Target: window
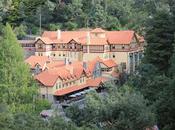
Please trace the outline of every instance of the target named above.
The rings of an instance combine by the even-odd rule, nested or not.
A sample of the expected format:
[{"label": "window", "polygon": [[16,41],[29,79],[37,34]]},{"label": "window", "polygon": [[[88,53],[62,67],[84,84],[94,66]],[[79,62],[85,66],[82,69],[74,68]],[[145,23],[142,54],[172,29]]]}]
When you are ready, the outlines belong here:
[{"label": "window", "polygon": [[115,54],[113,54],[113,58],[115,58]]},{"label": "window", "polygon": [[56,45],[52,45],[52,49],[55,49],[56,47]]},{"label": "window", "polygon": [[61,56],[61,54],[58,55]]},{"label": "window", "polygon": [[57,54],[53,54],[54,58],[56,55]]},{"label": "window", "polygon": [[62,55],[65,56],[65,54]]},{"label": "window", "polygon": [[59,88],[61,88],[61,81],[59,84]]},{"label": "window", "polygon": [[42,44],[39,44],[38,47],[38,49],[43,49],[43,48]]},{"label": "window", "polygon": [[126,62],[123,62],[121,63],[122,69],[126,69]]},{"label": "window", "polygon": [[125,49],[125,46],[123,44],[122,49]]},{"label": "window", "polygon": [[42,98],[45,99],[45,95],[42,95]]},{"label": "window", "polygon": [[115,45],[114,46],[113,44],[112,49],[115,49]]},{"label": "window", "polygon": [[56,85],[56,89],[58,89],[58,82]]}]

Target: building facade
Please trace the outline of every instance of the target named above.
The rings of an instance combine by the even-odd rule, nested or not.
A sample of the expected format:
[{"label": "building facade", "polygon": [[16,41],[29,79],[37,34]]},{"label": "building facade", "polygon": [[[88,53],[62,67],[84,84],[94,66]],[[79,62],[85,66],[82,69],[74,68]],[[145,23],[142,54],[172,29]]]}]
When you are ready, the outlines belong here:
[{"label": "building facade", "polygon": [[[91,88],[95,89],[99,89],[100,85],[107,81],[113,81],[117,79],[113,75],[113,73],[117,73],[117,64],[112,60],[102,60],[102,59],[98,57],[90,61],[84,62],[82,62],[76,61],[72,63],[67,63],[63,66],[54,66],[56,67],[46,69],[40,72],[39,74],[35,75],[35,78],[38,82],[40,86],[39,91],[42,98],[47,99],[51,102],[58,101],[62,101],[73,98],[81,97],[85,92]],[[34,64],[28,61],[29,64],[33,64],[33,66],[35,66]],[[36,65],[40,63],[35,63]],[[42,57],[44,56],[39,56]]]},{"label": "building facade", "polygon": [[103,59],[112,59],[117,62],[117,64],[121,66],[123,70],[127,71],[129,73],[135,71],[143,56],[144,47],[145,41],[144,43],[144,38],[140,36],[133,31],[107,31],[100,28],[95,28],[97,29],[86,31],[59,31],[61,30],[55,31],[45,31],[42,36],[37,38],[35,42],[35,48],[36,50],[35,55],[40,56],[48,56],[53,58],[57,60],[64,60],[66,57],[70,62],[75,61],[89,61],[98,56]]}]

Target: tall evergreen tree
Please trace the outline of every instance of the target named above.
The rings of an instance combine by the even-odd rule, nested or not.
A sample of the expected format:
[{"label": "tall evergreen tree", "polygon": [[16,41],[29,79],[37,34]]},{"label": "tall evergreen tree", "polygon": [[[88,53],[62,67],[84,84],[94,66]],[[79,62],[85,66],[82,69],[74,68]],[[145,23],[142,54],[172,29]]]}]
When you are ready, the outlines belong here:
[{"label": "tall evergreen tree", "polygon": [[0,92],[0,98],[1,102],[2,102],[9,105],[11,110],[14,111],[19,110],[24,110],[32,108],[33,97],[36,93],[36,87],[34,87],[34,83],[32,82],[32,78],[30,74],[28,66],[24,63],[23,53],[22,49],[15,36],[9,24],[7,24],[3,31],[3,35],[1,39],[0,40],[0,80],[0,86],[3,91]]},{"label": "tall evergreen tree", "polygon": [[172,44],[174,39],[173,32],[172,24],[173,22],[171,18],[170,13],[167,11],[161,10],[163,11],[158,11],[154,17],[149,20],[146,35],[147,47],[145,53],[145,62],[148,63],[153,64],[156,68],[157,66],[158,70],[164,73],[165,71],[165,74],[170,66],[170,58],[172,55],[173,50],[173,46]]}]

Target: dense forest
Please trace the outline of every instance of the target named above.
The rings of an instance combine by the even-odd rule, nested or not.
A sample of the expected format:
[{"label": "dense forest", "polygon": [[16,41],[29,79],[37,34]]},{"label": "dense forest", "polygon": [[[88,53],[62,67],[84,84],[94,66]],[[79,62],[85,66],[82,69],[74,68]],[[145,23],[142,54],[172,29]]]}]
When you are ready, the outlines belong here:
[{"label": "dense forest", "polygon": [[4,24],[7,22],[11,24],[14,29],[16,34],[20,37],[26,34],[40,34],[39,26],[40,28],[40,21],[42,30],[46,29],[47,30],[57,30],[58,28],[64,30],[73,30],[81,28],[91,28],[98,27],[105,28],[109,30],[116,30],[131,29],[136,30],[141,33],[144,33],[145,27],[145,23],[148,19],[153,17],[154,13],[158,10],[163,10],[161,9],[169,10],[169,5],[168,7],[169,1],[167,0],[33,0],[35,1],[29,0],[0,0],[0,21]]},{"label": "dense forest", "polygon": [[[0,38],[0,121],[0,130],[88,130],[142,130],[157,125],[162,130],[175,130],[175,39],[175,0],[0,0],[0,19],[1,23]],[[65,30],[71,30],[89,27],[89,28],[100,27],[112,30],[132,29],[144,35],[147,43],[144,57],[142,63],[134,74],[128,76],[128,80],[120,85],[106,84],[108,95],[104,98],[99,95],[94,91],[86,96],[86,108],[80,109],[76,106],[69,107],[66,111],[66,115],[72,120],[66,123],[61,117],[54,117],[47,120],[42,120],[39,114],[43,109],[47,109],[51,106],[47,101],[38,99],[37,89],[38,87],[31,75],[29,71],[29,67],[24,63],[22,49],[19,45],[16,37],[21,38],[27,34],[39,34],[40,16],[41,16],[42,29],[55,30],[59,28]]]}]

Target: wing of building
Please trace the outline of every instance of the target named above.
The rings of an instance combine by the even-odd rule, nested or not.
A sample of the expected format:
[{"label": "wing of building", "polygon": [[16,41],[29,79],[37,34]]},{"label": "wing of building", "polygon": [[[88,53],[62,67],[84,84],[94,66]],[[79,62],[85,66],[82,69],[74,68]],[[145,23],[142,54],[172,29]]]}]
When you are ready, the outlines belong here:
[{"label": "wing of building", "polygon": [[36,50],[35,55],[40,56],[48,56],[58,60],[64,60],[66,57],[69,62],[76,61],[89,61],[95,57],[99,56],[100,58],[105,59],[112,59],[118,63],[122,68],[122,69],[127,71],[128,73],[133,72],[140,62],[141,59],[143,55],[144,45],[144,38],[140,36],[135,32],[130,30],[122,31],[107,31],[100,28],[96,28],[96,29],[89,31],[88,30],[84,31],[60,31],[62,30],[54,31],[45,31],[42,35],[42,36],[37,38],[35,42],[35,48]]},{"label": "wing of building", "polygon": [[[45,98],[52,102],[58,100],[60,101],[61,99],[65,100],[66,99],[70,99],[71,97],[75,97],[80,96],[85,93],[91,89],[95,89],[100,90],[105,82],[117,80],[116,78],[118,73],[118,66],[116,62],[115,62],[111,59],[102,59],[99,57],[97,57],[90,61],[83,61],[85,62],[78,61],[70,62],[62,61],[58,61],[53,59],[46,56],[32,56],[27,59],[26,58],[26,62],[30,67],[35,76],[36,81],[38,82],[40,87],[39,90],[40,93],[42,98]],[[114,73],[116,74],[114,77]]]}]

